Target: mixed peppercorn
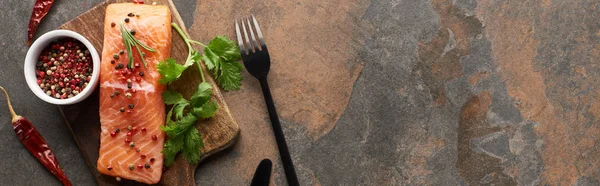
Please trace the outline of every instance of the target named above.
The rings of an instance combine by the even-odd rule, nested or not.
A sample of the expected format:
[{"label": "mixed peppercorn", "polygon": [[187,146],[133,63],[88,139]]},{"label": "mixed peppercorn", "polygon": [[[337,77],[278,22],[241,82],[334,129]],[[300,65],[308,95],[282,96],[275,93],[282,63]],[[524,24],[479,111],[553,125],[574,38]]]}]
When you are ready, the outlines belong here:
[{"label": "mixed peppercorn", "polygon": [[[131,98],[136,91],[134,87],[134,83],[140,83],[143,79],[144,73],[141,69],[140,63],[138,61],[131,66],[125,65],[129,59],[128,60],[128,56],[130,51],[126,51],[122,49],[115,53],[110,55],[112,56],[110,62],[114,67],[114,74],[116,74],[121,82],[127,85],[127,89],[123,92],[126,98]],[[135,105],[130,103],[123,106],[119,107],[118,111],[122,113],[131,113],[135,106]],[[130,12],[124,20],[127,24],[131,21],[128,17],[135,17],[139,18],[140,16]],[[120,91],[116,91],[108,96],[111,98],[114,98],[120,95]],[[112,22],[110,27],[115,27],[116,23]],[[134,30],[129,31],[133,34],[135,34]]]},{"label": "mixed peppercorn", "polygon": [[[129,146],[130,149],[135,149],[136,153],[140,153],[139,158],[139,159],[143,161],[147,158],[146,154],[141,153],[142,150],[139,148],[134,148],[136,147],[136,143],[130,139],[135,136],[138,131],[139,128],[141,133],[145,134],[147,131],[146,127],[137,128],[130,125],[129,124],[126,128],[122,129],[118,128],[111,132],[110,131],[110,136],[113,137],[117,137],[121,131],[122,130],[127,130],[126,137],[124,141],[125,145]],[[150,163],[151,164],[155,162],[155,158],[151,158],[145,162],[143,163],[145,164],[139,164],[136,166],[140,169],[144,168],[146,169],[150,169],[151,167]],[[135,168],[134,164],[129,164],[128,167],[130,170],[134,170]],[[156,135],[150,135],[150,139],[154,141],[154,140],[158,139]],[[109,165],[106,167],[108,171],[112,171],[113,169],[112,165]]]},{"label": "mixed peppercorn", "polygon": [[88,49],[80,42],[74,39],[64,39],[53,42],[39,54],[36,70],[37,84],[47,95],[57,99],[65,99],[73,97],[79,94],[88,84],[92,76],[92,69],[93,67],[91,55]]}]

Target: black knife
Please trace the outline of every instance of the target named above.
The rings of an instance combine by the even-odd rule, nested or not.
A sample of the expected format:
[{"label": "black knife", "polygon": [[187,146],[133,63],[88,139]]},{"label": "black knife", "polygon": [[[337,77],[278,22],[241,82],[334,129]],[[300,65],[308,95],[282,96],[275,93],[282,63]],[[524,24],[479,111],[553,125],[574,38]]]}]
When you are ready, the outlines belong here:
[{"label": "black knife", "polygon": [[259,164],[254,174],[252,181],[251,186],[268,186],[270,182],[270,180],[272,164],[271,160],[267,159],[263,159]]}]

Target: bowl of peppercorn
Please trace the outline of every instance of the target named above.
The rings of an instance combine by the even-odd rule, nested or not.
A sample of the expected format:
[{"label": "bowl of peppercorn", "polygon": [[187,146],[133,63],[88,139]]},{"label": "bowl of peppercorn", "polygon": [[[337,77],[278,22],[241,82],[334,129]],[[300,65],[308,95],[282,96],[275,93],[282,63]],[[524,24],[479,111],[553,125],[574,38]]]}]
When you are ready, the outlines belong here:
[{"label": "bowl of peppercorn", "polygon": [[31,46],[26,55],[24,66],[24,70],[25,78],[29,87],[36,96],[49,103],[59,105],[68,105],[80,102],[92,94],[98,84],[100,69],[100,58],[96,50],[90,42],[81,35],[75,32],[67,30],[55,30],[44,34],[37,39]]}]

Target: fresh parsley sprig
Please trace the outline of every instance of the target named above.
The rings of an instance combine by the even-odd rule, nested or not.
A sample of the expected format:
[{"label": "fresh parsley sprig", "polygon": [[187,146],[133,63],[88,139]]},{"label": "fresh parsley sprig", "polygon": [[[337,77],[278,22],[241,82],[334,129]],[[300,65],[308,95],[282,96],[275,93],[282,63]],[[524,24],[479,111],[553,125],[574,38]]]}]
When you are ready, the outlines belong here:
[{"label": "fresh parsley sprig", "polygon": [[223,36],[217,36],[209,42],[208,46],[204,48],[204,53],[201,58],[208,69],[212,71],[213,76],[217,80],[219,85],[226,91],[237,90],[240,88],[242,79],[241,72],[243,68],[241,63],[237,62],[241,57],[240,52],[238,46],[234,42]]},{"label": "fresh parsley sprig", "polygon": [[169,138],[162,151],[165,157],[165,165],[170,166],[174,161],[177,153],[181,152],[183,157],[188,160],[189,163],[194,164],[198,163],[200,156],[200,152],[199,150],[204,144],[199,132],[193,125],[200,119],[206,119],[214,116],[218,108],[216,103],[210,100],[212,92],[212,87],[208,82],[203,82],[198,85],[195,93],[191,96],[190,100],[185,99],[179,92],[168,90],[162,93],[163,101],[167,104],[173,106],[167,115],[166,125],[160,128],[166,133]]},{"label": "fresh parsley sprig", "polygon": [[[231,40],[224,36],[218,36],[214,38],[206,45],[200,42],[188,38],[177,24],[172,23],[172,27],[177,31],[185,42],[188,48],[188,56],[185,63],[182,67],[186,68],[196,62],[201,73],[202,78],[204,78],[199,61],[202,60],[217,82],[219,86],[223,88],[226,91],[238,90],[241,85],[242,77],[241,72],[243,69],[242,65],[237,61],[241,59],[241,57],[238,46]],[[201,54],[193,49],[192,44],[197,44],[204,47],[204,54],[200,55]],[[172,80],[170,79],[165,81]]]},{"label": "fresh parsley sprig", "polygon": [[[163,93],[162,96],[164,103],[172,106],[171,110],[167,113],[166,125],[160,128],[167,134],[168,139],[164,146],[163,153],[165,157],[165,165],[169,166],[174,162],[176,155],[180,152],[185,159],[190,163],[195,164],[199,162],[200,158],[200,149],[204,144],[199,132],[193,125],[200,119],[205,119],[213,117],[218,109],[217,104],[211,100],[212,90],[212,86],[206,82],[200,60],[206,58],[205,63],[208,69],[213,69],[213,76],[225,90],[233,90],[238,89],[241,82],[241,65],[236,61],[240,58],[239,54],[236,55],[224,49],[238,51],[236,45],[226,38],[220,36],[212,40],[207,46],[197,41],[189,39],[182,31],[177,24],[172,23],[172,27],[178,32],[188,47],[188,57],[183,65],[178,64],[175,60],[170,58],[157,64],[158,71],[161,75],[159,82],[166,85],[176,81],[187,68],[195,64],[199,69],[202,82],[198,86],[195,93],[191,96],[189,100],[184,98],[179,92],[168,90]],[[205,47],[205,54],[201,55],[192,48],[192,43],[198,44]],[[216,68],[214,64],[222,66],[233,66],[236,68],[224,67]],[[210,59],[206,55],[207,51],[211,52]],[[235,64],[239,64],[239,68]],[[209,64],[214,66],[209,67]]]},{"label": "fresh parsley sprig", "polygon": [[121,29],[120,29],[122,36],[123,41],[127,51],[128,59],[128,68],[133,68],[134,64],[133,62],[133,58],[132,47],[135,47],[139,55],[144,66],[145,67],[147,67],[146,64],[144,57],[146,56],[144,54],[139,47],[140,46],[146,50],[150,52],[156,52],[156,50],[142,43],[133,36],[125,27],[123,22],[121,22],[120,25]]}]

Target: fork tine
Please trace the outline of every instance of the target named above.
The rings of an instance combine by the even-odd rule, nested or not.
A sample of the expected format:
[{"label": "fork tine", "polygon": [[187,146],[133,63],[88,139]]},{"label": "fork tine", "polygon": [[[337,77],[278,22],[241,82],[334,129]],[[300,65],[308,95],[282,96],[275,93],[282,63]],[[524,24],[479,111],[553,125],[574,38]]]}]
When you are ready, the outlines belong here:
[{"label": "fork tine", "polygon": [[255,28],[257,33],[259,42],[260,42],[261,48],[265,48],[262,46],[266,46],[266,45],[264,41],[262,33],[258,23],[254,15],[252,13],[252,17],[254,25]]},{"label": "fork tine", "polygon": [[245,38],[245,44],[248,50],[248,53],[255,52],[255,51],[251,44],[250,43],[250,42],[244,21],[244,18],[241,19],[242,25],[242,26]]},{"label": "fork tine", "polygon": [[236,18],[235,23],[235,27],[237,38],[238,45],[239,47],[240,53],[248,54],[248,52],[245,48],[244,46],[244,42],[242,38],[242,36],[240,32],[239,23],[238,25],[238,21]]},{"label": "fork tine", "polygon": [[246,20],[248,25],[248,29],[249,29],[252,41],[253,47],[254,47],[256,51],[258,51],[260,47],[256,40],[256,38],[250,22],[250,18],[248,17]]}]

